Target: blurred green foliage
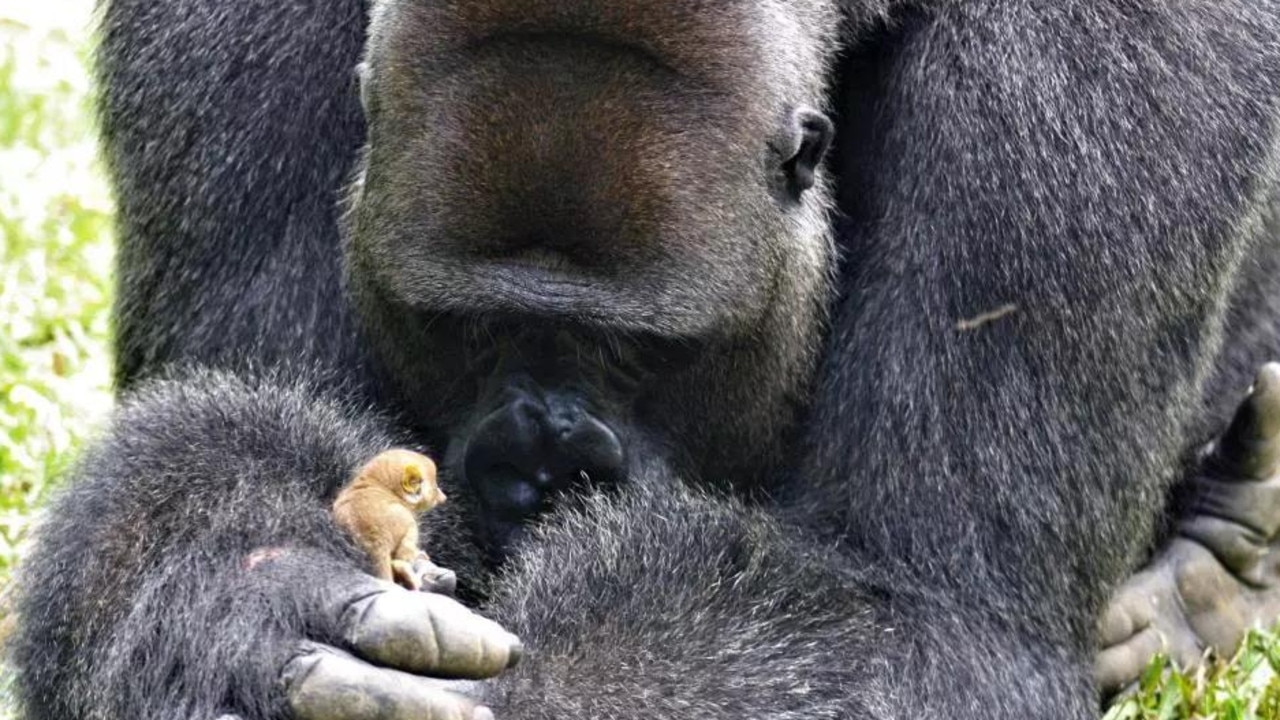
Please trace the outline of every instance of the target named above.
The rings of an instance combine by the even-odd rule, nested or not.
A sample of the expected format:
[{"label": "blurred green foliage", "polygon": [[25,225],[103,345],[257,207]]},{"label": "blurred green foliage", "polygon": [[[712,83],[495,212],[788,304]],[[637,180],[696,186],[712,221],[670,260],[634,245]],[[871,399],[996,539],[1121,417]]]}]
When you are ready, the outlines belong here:
[{"label": "blurred green foliage", "polygon": [[1172,669],[1167,658],[1157,657],[1148,667],[1135,692],[1112,706],[1102,720],[1274,720],[1280,717],[1280,637],[1271,632],[1252,632],[1230,662],[1213,663],[1192,674],[1177,673]]},{"label": "blurred green foliage", "polygon": [[[98,159],[94,134],[87,68],[93,0],[0,0],[0,359],[0,598],[43,500],[85,436],[92,431],[110,407],[108,337],[109,288],[112,263],[111,204]],[[0,667],[0,720],[13,717],[6,698],[12,675]]]},{"label": "blurred green foliage", "polygon": [[0,586],[8,576],[39,505],[78,444],[109,408],[108,305],[112,259],[111,206],[96,152],[86,67],[92,3],[87,0],[21,1],[0,3],[0,237],[3,241],[0,263]]}]

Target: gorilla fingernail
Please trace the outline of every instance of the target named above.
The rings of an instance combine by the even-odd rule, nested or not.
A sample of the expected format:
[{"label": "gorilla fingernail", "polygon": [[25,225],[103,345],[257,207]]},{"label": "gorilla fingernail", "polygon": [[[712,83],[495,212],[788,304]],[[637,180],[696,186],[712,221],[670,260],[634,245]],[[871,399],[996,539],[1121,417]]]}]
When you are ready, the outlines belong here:
[{"label": "gorilla fingernail", "polygon": [[523,644],[520,640],[513,637],[513,641],[508,650],[508,660],[506,665],[506,669],[511,669],[518,665],[523,658],[524,650]]}]

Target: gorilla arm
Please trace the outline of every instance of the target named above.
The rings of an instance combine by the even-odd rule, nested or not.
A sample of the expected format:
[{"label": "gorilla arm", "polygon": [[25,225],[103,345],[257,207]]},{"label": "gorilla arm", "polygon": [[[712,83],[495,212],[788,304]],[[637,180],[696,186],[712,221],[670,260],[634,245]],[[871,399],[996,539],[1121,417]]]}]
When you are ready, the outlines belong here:
[{"label": "gorilla arm", "polygon": [[476,679],[500,672],[520,654],[516,639],[445,596],[411,592],[375,580],[360,570],[366,562],[335,527],[325,501],[361,463],[391,445],[376,420],[300,387],[213,373],[199,373],[144,387],[119,412],[108,435],[85,455],[74,483],[49,516],[22,578],[15,654],[24,676],[17,689],[30,719],[96,717],[213,717],[229,711],[247,718],[278,717],[287,706],[295,717],[357,719],[404,716],[441,718],[484,717],[474,702],[421,675]]},{"label": "gorilla arm", "polygon": [[[913,629],[925,637],[908,636],[905,629],[886,625],[876,608],[885,592],[870,569],[842,563],[804,531],[727,500],[699,496],[678,485],[665,487],[643,481],[618,494],[590,497],[580,509],[558,511],[503,576],[502,589],[489,611],[524,639],[532,650],[525,661],[492,683],[484,700],[499,718],[581,720],[600,718],[775,718],[782,720],[933,716],[912,714],[928,698],[912,696],[910,688],[885,683],[884,648],[948,647],[978,642],[991,649],[981,664],[951,663],[949,655],[906,654],[901,670],[927,669],[948,673],[959,693],[948,698],[976,711],[955,717],[1002,717],[999,705],[976,706],[983,692],[1017,673],[1028,681],[1002,691],[1035,698],[1038,708],[1082,708],[1080,687],[1048,682],[1035,674],[1034,665],[1054,656],[1054,647],[1033,638],[1016,654],[1000,645],[1001,628],[967,623],[970,615],[944,598],[927,598],[936,622]],[[907,591],[913,602],[924,606],[927,600]]]},{"label": "gorilla arm", "polygon": [[[528,641],[534,651],[518,666],[488,685],[470,687],[504,719],[635,717],[640,706],[645,717],[772,718],[925,717],[944,704],[963,709],[948,717],[994,717],[1030,701],[1041,717],[1048,707],[1063,716],[1091,716],[1097,711],[1085,671],[1067,680],[1045,669],[1080,663],[1080,655],[1065,655],[1058,640],[1031,632],[1011,645],[1008,624],[945,593],[922,587],[904,587],[892,571],[844,560],[817,543],[806,528],[789,526],[735,502],[694,494],[653,461],[623,491],[593,495],[556,512],[503,571],[488,611]],[[342,666],[318,676],[313,685],[332,694],[364,682],[363,692],[386,692],[371,667],[361,666],[362,676],[353,681]],[[1255,428],[1234,425],[1219,457],[1242,466],[1276,449],[1236,442]],[[318,704],[297,708],[304,718],[343,718]]]},{"label": "gorilla arm", "polygon": [[800,535],[731,501],[699,496],[657,472],[617,493],[587,497],[580,507],[558,510],[504,572],[501,589],[489,610],[494,617],[525,634],[531,651],[527,659],[493,684],[484,700],[500,718],[582,720],[598,718],[840,718],[864,716],[859,678],[868,638],[879,639],[870,629],[865,603],[853,575],[843,575],[803,543]]},{"label": "gorilla arm", "polygon": [[[1095,621],[1110,589],[1137,563],[1149,540],[1208,366],[1220,348],[1226,300],[1271,192],[1280,16],[1254,2],[1153,3],[1136,13],[1108,3],[952,3],[903,19],[849,59],[845,74],[840,203],[851,219],[843,287],[811,427],[809,463],[791,498],[800,517],[820,517],[824,533],[860,563],[884,569],[879,622],[898,629],[875,676],[920,706],[898,712],[983,717],[1052,706],[1020,688],[1045,684],[1077,689],[1075,702],[1060,705],[1062,718],[1087,716]],[[966,687],[959,681],[991,663],[991,652],[1008,657],[1003,681]],[[948,627],[973,626],[935,643]]]}]

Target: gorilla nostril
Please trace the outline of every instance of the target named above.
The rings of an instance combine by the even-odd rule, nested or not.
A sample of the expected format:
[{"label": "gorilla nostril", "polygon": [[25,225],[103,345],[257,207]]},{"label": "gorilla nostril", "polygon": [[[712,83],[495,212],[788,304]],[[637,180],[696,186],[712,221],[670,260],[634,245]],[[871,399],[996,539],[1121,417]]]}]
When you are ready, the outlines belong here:
[{"label": "gorilla nostril", "polygon": [[477,494],[487,507],[502,516],[515,518],[536,513],[543,501],[544,492],[534,483],[526,472],[509,462],[495,462],[487,464],[476,464],[468,469],[468,477],[477,490]]},{"label": "gorilla nostril", "polygon": [[531,483],[522,481],[507,483],[505,495],[508,507],[521,515],[532,514],[538,510],[543,500],[543,493]]},{"label": "gorilla nostril", "polygon": [[621,441],[612,429],[592,416],[588,416],[574,428],[565,440],[566,444],[574,448],[576,456],[581,460],[580,472],[599,477],[620,477],[625,464],[625,454]]},{"label": "gorilla nostril", "polygon": [[523,438],[535,438],[541,435],[543,428],[542,419],[545,415],[545,410],[536,403],[526,398],[519,398],[510,405],[508,414],[513,427],[511,432]]},{"label": "gorilla nostril", "polygon": [[548,415],[548,423],[551,428],[552,434],[562,442],[566,440],[582,423],[584,414],[577,406],[571,407],[558,406]]},{"label": "gorilla nostril", "polygon": [[612,484],[623,479],[625,472],[624,448],[616,432],[586,409],[580,394],[572,392],[546,392],[533,387],[508,385],[504,403],[484,417],[476,426],[465,447],[462,458],[462,476],[480,502],[480,520],[483,539],[499,557],[510,539],[519,536],[511,533],[511,525],[518,526],[550,508],[554,496],[565,489],[590,484]]}]

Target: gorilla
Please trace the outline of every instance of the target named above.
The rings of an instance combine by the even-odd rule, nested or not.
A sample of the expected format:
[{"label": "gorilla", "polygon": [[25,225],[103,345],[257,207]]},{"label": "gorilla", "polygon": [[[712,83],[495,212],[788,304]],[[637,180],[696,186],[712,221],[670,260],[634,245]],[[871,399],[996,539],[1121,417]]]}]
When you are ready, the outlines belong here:
[{"label": "gorilla", "polygon": [[[1265,369],[1226,434],[1207,451],[1255,367],[1280,349],[1280,257],[1276,221],[1280,8],[1254,0],[714,0],[333,0],[323,3],[108,0],[99,51],[102,133],[120,210],[115,336],[120,408],[51,511],[20,579],[17,692],[27,718],[599,718],[1096,717],[1101,687],[1122,687],[1163,640],[1183,654],[1231,644],[1248,623],[1277,615],[1277,571],[1267,552],[1279,526],[1280,368]],[[434,450],[451,503],[423,518],[424,547],[459,576],[458,599],[382,583],[328,513],[335,491],[371,456],[394,446]]]}]

